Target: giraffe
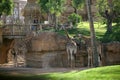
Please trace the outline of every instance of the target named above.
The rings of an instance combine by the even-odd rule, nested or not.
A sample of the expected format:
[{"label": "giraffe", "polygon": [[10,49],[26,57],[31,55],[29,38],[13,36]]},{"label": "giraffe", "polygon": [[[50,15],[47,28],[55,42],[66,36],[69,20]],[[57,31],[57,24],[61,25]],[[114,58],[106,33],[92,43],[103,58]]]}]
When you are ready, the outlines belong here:
[{"label": "giraffe", "polygon": [[[92,47],[90,45],[88,48],[87,46],[88,59],[88,67],[93,67],[93,56]],[[102,56],[102,50],[100,49],[102,49],[100,44],[98,43],[97,42],[97,46],[98,58],[98,62],[100,67],[102,64],[102,60],[101,62]]]},{"label": "giraffe", "polygon": [[[13,45],[12,48],[11,47],[9,51],[12,54],[12,57],[13,57],[14,67],[18,67],[19,65],[18,65],[18,60],[22,60],[23,61],[22,59],[24,58],[25,59],[25,53],[27,52],[27,47],[29,47],[29,48],[32,46],[29,43],[31,39],[37,34],[35,32],[31,32],[30,34],[27,34],[27,36],[26,37],[22,39],[22,38],[21,39],[14,39]],[[25,64],[25,61],[24,61],[24,68],[26,64]],[[20,57],[20,56],[22,56]],[[21,58],[22,57],[22,58]]]},{"label": "giraffe", "polygon": [[64,26],[63,30],[64,28],[65,33],[67,36],[66,50],[68,58],[68,64],[71,68],[75,67],[75,61],[77,50],[77,45],[75,41],[70,38],[66,29],[65,28]]},{"label": "giraffe", "polygon": [[93,56],[91,47],[87,47],[88,60],[88,67],[93,67]]},{"label": "giraffe", "polygon": [[[93,54],[91,44],[91,38],[86,36],[81,35],[83,34],[78,34],[78,37],[82,39],[83,40],[84,40],[86,46],[86,50],[88,55],[88,67],[93,67]],[[100,67],[102,64],[101,60],[102,58],[102,51],[101,42],[100,41],[96,41],[97,49],[97,51],[99,56],[98,57],[98,61]]]}]

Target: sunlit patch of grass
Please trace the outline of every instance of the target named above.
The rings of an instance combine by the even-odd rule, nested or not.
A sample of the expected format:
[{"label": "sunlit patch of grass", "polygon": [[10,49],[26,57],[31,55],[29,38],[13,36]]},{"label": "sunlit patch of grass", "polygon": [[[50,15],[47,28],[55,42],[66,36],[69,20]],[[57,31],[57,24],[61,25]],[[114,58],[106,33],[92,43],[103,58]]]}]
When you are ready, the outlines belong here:
[{"label": "sunlit patch of grass", "polygon": [[101,67],[91,69],[80,71],[74,71],[65,73],[61,73],[47,74],[47,79],[52,80],[120,80],[120,75],[119,77],[120,73],[120,65],[115,65],[117,66],[113,66]]},{"label": "sunlit patch of grass", "polygon": [[[106,31],[106,26],[105,28],[106,25],[105,24],[101,24],[98,22],[94,22],[94,28],[97,40],[98,39],[104,38],[103,37]],[[78,24],[77,29],[78,27],[77,31],[80,31],[78,32],[86,36],[90,36],[90,27],[88,22],[82,22]]]},{"label": "sunlit patch of grass", "polygon": [[91,69],[80,71],[74,71],[66,73],[59,73],[53,74],[49,74],[49,78],[52,80],[120,80],[120,75],[119,77],[120,73],[120,65],[116,65],[118,66],[114,66],[100,67]]}]

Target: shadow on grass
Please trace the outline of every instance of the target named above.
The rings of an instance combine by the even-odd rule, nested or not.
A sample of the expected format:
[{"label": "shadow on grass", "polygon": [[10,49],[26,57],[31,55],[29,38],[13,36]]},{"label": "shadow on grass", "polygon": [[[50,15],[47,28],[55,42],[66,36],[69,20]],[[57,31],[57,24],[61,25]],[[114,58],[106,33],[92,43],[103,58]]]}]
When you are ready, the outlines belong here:
[{"label": "shadow on grass", "polygon": [[101,42],[108,42],[115,41],[119,41],[120,43],[120,25],[116,25],[112,27],[114,28],[111,30],[114,30],[110,33],[106,32],[101,40],[103,41]]},{"label": "shadow on grass", "polygon": [[[81,34],[89,36],[90,35],[90,31],[86,29],[82,28],[73,28],[71,29],[67,29],[68,33],[71,35]],[[65,35],[65,31],[63,30],[57,31],[59,34]]]},{"label": "shadow on grass", "polygon": [[36,75],[25,75],[27,74],[23,75],[8,75],[4,74],[6,75],[0,74],[0,80],[49,80],[49,75],[38,75],[40,76]]}]

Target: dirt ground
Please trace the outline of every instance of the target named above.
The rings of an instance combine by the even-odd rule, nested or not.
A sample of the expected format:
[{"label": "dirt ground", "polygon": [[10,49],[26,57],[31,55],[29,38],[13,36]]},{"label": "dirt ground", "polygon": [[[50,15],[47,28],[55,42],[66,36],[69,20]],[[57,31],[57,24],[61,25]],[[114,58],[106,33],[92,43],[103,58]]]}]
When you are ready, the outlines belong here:
[{"label": "dirt ground", "polygon": [[78,71],[86,69],[89,69],[87,67],[79,68],[32,68],[22,67],[24,66],[20,67],[22,66],[18,67],[14,67],[13,63],[6,63],[8,64],[4,64],[0,65],[0,74],[9,74],[13,75],[11,74],[16,75],[17,75],[21,74],[19,75],[24,74],[44,74],[48,73],[61,72],[67,72],[74,71]]},{"label": "dirt ground", "polygon": [[0,74],[12,74],[10,75],[14,74],[12,75],[25,74],[44,74],[48,73],[61,72],[66,72],[75,71],[73,70],[78,71],[83,70],[88,68],[73,68],[75,69],[69,68],[0,68]]}]

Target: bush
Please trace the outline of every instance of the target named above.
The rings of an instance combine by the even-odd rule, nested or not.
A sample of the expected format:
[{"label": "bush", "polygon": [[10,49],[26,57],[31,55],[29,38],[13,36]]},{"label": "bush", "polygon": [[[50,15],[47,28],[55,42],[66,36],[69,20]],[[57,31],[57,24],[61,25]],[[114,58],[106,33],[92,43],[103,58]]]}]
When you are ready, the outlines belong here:
[{"label": "bush", "polygon": [[[71,14],[68,16],[68,22],[72,22],[73,25],[75,25],[81,21],[82,19],[83,18],[79,15],[75,13]],[[77,22],[77,23],[76,24],[76,22]]]},{"label": "bush", "polygon": [[120,32],[120,25],[117,25],[113,26],[113,27],[112,31],[113,29],[112,33],[108,33],[106,32],[103,37],[102,40],[102,42],[108,42],[115,41],[119,41],[120,43],[120,34],[119,36]]}]

